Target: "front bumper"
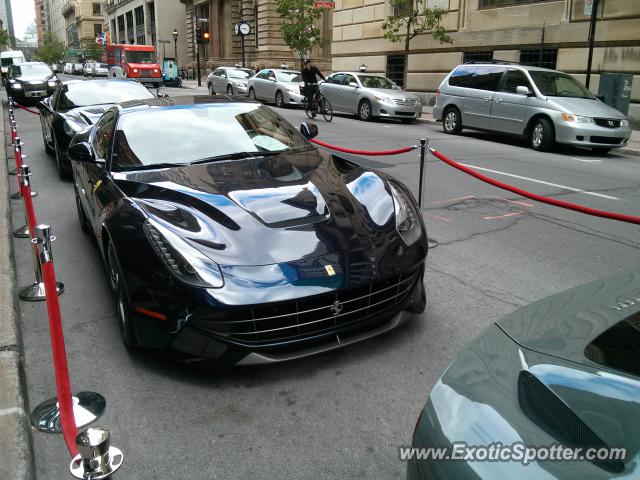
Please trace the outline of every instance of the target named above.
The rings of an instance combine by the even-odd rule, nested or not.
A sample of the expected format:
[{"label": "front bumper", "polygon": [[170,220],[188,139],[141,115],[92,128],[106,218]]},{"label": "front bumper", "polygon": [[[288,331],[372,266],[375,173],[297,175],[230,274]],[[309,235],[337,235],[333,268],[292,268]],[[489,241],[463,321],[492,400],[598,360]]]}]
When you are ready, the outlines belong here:
[{"label": "front bumper", "polygon": [[127,77],[131,80],[137,81],[140,83],[153,83],[153,84],[162,82],[162,78],[160,77],[129,77],[131,76]]},{"label": "front bumper", "polygon": [[414,106],[401,105],[384,103],[375,100],[372,104],[373,116],[387,118],[401,119],[420,118],[422,111],[422,107],[419,102]]},{"label": "front bumper", "polygon": [[593,124],[585,124],[569,123],[561,121],[555,121],[556,141],[558,143],[578,146],[615,148],[622,147],[626,145],[631,135],[631,129],[628,127],[611,128],[603,127]]},{"label": "front bumper", "polygon": [[302,105],[303,103],[304,96],[298,93],[286,91],[285,96],[285,101],[287,104],[294,105]]}]

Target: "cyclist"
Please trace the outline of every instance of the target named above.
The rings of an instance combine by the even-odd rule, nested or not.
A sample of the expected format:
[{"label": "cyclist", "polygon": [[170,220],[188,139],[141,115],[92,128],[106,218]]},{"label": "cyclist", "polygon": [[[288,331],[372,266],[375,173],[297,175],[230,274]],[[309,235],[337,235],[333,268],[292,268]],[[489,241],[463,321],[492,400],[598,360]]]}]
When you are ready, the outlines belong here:
[{"label": "cyclist", "polygon": [[309,105],[314,112],[315,110],[315,98],[319,92],[318,83],[318,75],[324,82],[325,78],[318,68],[314,65],[310,59],[305,59],[303,63],[303,67],[301,74],[305,87],[305,96]]}]

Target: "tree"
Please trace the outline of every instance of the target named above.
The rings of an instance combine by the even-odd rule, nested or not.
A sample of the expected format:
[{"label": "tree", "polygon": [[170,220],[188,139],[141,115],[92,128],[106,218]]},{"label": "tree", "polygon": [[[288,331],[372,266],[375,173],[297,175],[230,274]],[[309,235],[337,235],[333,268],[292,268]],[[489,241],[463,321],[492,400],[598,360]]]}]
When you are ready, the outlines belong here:
[{"label": "tree", "polygon": [[314,6],[314,0],[276,0],[276,8],[277,12],[283,20],[280,28],[284,41],[291,49],[297,53],[301,60],[309,55],[314,47],[325,45],[330,41],[322,36],[320,29],[316,24],[322,14],[322,10]]},{"label": "tree", "polygon": [[4,50],[11,45],[11,38],[7,30],[6,29],[2,29],[1,31],[0,29],[0,50]]},{"label": "tree", "polygon": [[63,58],[65,54],[65,47],[64,43],[60,41],[51,33],[47,33],[43,45],[38,48],[35,52],[35,56],[42,61],[48,64],[59,63]]},{"label": "tree", "polygon": [[429,8],[423,0],[390,0],[394,13],[386,19],[382,26],[384,39],[385,38],[394,43],[401,42],[404,36],[405,46],[405,51],[409,50],[410,41],[417,36],[423,34],[430,32],[433,38],[442,43],[452,44],[454,40],[446,33],[446,29],[441,24],[443,17],[447,14],[448,10],[438,7]]},{"label": "tree", "polygon": [[105,48],[97,43],[94,38],[86,38],[80,41],[81,48],[84,52],[84,56],[85,60],[90,59],[98,60],[103,56],[105,52]]}]

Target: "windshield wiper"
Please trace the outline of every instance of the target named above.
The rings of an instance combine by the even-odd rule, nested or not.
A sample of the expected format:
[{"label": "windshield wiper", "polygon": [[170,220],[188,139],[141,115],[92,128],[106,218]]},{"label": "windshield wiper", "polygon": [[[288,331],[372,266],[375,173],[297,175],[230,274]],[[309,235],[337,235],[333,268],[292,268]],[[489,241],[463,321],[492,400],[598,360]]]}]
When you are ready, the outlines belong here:
[{"label": "windshield wiper", "polygon": [[268,151],[260,152],[262,151],[252,152],[238,152],[216,156],[210,157],[203,159],[191,162],[188,164],[191,165],[200,164],[218,161],[229,160],[241,159],[248,158],[258,158],[268,156],[273,156],[278,155],[282,153],[289,152],[289,150],[284,150],[280,151]]},{"label": "windshield wiper", "polygon": [[146,165],[142,165],[129,168],[122,169],[121,171],[126,172],[138,171],[143,170],[148,170],[166,168],[171,168],[189,165],[188,163],[174,163],[167,162],[163,163],[159,163]]}]

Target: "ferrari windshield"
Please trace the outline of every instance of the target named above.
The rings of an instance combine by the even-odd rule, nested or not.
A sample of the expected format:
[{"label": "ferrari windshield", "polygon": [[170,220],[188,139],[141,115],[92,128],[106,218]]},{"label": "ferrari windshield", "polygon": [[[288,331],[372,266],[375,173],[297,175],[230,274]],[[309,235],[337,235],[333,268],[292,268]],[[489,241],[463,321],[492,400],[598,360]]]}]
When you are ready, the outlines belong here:
[{"label": "ferrari windshield", "polygon": [[119,171],[187,164],[194,162],[214,161],[221,158],[255,156],[277,153],[306,148],[306,142],[303,136],[290,124],[268,108],[258,105],[245,103],[235,104],[199,104],[186,108],[181,106],[124,113],[119,121],[115,136],[113,170]]},{"label": "ferrari windshield", "polygon": [[538,70],[530,70],[529,73],[542,95],[549,96],[581,98],[595,98],[593,94],[585,87],[569,75],[558,72]]},{"label": "ferrari windshield", "polygon": [[381,76],[367,75],[359,75],[360,81],[365,88],[391,89],[400,89],[397,85],[389,79],[385,77]]},{"label": "ferrari windshield", "polygon": [[100,81],[86,81],[70,82],[63,85],[63,90],[58,102],[58,110],[64,110],[92,105],[118,103],[132,100],[154,98],[154,95],[145,87],[137,82],[124,80],[102,80]]},{"label": "ferrari windshield", "polygon": [[126,51],[126,58],[128,63],[156,63],[157,61],[154,52],[148,51]]}]

